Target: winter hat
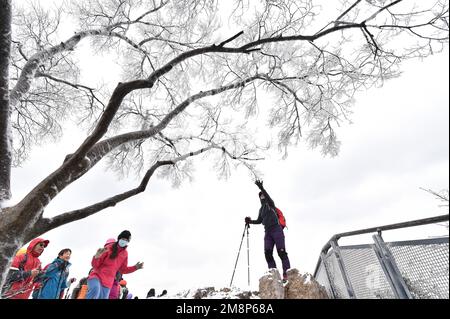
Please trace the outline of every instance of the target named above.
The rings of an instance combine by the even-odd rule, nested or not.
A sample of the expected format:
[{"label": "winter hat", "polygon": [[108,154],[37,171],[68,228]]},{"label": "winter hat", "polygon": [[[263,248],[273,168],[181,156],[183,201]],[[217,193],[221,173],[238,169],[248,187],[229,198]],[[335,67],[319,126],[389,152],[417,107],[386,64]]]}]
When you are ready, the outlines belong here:
[{"label": "winter hat", "polygon": [[127,230],[125,230],[121,232],[118,237],[118,240],[123,239],[121,238],[129,240],[131,236],[131,233]]},{"label": "winter hat", "polygon": [[104,245],[105,246],[106,246],[110,244],[114,243],[117,241],[113,238],[109,238],[111,239],[108,239]]}]

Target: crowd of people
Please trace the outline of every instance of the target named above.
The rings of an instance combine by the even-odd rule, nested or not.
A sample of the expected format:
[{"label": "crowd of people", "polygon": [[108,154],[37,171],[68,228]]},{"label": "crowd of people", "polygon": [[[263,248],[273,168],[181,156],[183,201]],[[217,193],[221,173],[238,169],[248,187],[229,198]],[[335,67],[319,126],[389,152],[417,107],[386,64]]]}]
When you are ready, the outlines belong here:
[{"label": "crowd of people", "polygon": [[[39,257],[50,242],[41,238],[32,239],[25,252],[15,255],[6,282],[1,291],[2,298],[19,299],[27,299],[31,296],[35,299],[55,299],[68,298],[69,288],[76,278],[69,278],[70,259],[72,251],[68,248],[62,249],[54,260],[42,269]],[[123,279],[123,275],[132,273],[143,268],[144,262],[138,262],[132,266],[128,266],[128,253],[126,249],[131,240],[131,233],[127,230],[123,230],[116,239],[112,238],[107,240],[103,247],[99,248],[91,260],[91,268],[87,277],[80,279],[78,285],[74,288],[70,297],[74,299],[132,299],[133,295],[128,291],[127,282]],[[285,238],[283,230],[286,226],[285,218],[265,189],[262,181],[256,179],[255,183],[260,190],[258,194],[261,205],[257,219],[253,220],[249,217],[245,217],[245,224],[247,228],[251,224],[263,224],[265,229],[264,244],[264,253],[268,268],[276,268],[276,263],[272,253],[275,246],[282,263],[283,273],[283,281],[287,281],[287,270],[291,267],[285,245]],[[151,288],[147,294],[147,298],[153,298],[165,296],[168,292],[164,290],[156,297],[155,289]],[[66,288],[67,290],[66,296],[63,295]]]},{"label": "crowd of people", "polygon": [[127,229],[118,234],[117,240],[113,238],[107,240],[103,247],[98,249],[91,261],[91,268],[87,276],[79,280],[78,284],[69,296],[70,285],[75,282],[76,278],[69,278],[70,261],[72,250],[68,248],[62,249],[54,260],[43,268],[39,258],[49,244],[49,240],[38,238],[32,239],[25,251],[19,251],[14,258],[4,286],[1,293],[3,298],[9,299],[32,299],[132,299],[133,295],[129,292],[126,280],[123,279],[123,275],[132,273],[143,268],[144,262],[138,262],[132,266],[128,266],[128,253],[126,249],[131,240],[131,234]]}]

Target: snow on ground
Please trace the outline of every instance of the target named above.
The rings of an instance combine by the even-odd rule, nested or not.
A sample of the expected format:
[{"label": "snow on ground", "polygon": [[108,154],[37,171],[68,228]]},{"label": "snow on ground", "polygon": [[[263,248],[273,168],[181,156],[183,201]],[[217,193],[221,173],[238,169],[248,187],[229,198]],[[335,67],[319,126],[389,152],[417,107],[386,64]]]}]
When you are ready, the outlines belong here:
[{"label": "snow on ground", "polygon": [[222,288],[217,290],[213,287],[208,287],[204,288],[193,288],[182,291],[172,295],[169,294],[158,298],[156,297],[151,299],[261,299],[257,296],[258,292],[245,291],[240,289],[236,287],[228,288]]}]

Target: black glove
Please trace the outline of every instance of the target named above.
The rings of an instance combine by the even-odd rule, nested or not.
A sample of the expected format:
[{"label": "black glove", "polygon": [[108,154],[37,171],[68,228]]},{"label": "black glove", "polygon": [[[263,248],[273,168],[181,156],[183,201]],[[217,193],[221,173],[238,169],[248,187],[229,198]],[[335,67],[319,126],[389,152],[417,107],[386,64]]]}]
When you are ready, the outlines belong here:
[{"label": "black glove", "polygon": [[263,188],[263,181],[257,180],[256,179],[255,183],[258,187],[259,188],[262,190]]},{"label": "black glove", "polygon": [[251,218],[249,217],[245,217],[245,222],[247,225],[251,222]]},{"label": "black glove", "polygon": [[40,272],[39,274],[34,277],[33,282],[37,283],[38,282],[43,282],[43,281],[45,277],[45,272]]}]

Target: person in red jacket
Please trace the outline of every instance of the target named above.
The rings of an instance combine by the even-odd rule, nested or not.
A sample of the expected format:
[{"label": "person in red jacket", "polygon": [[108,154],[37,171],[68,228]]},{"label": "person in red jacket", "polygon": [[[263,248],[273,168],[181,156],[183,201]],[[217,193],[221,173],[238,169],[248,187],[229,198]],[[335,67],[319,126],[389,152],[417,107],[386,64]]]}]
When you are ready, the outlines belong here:
[{"label": "person in red jacket", "polygon": [[143,268],[143,262],[137,262],[134,266],[128,267],[128,253],[126,249],[131,239],[131,233],[126,230],[120,233],[115,243],[107,245],[105,247],[98,249],[96,254],[93,256],[91,264],[93,269],[88,278],[88,291],[85,299],[108,299],[116,274],[118,271],[122,274],[126,274],[131,273],[139,269]]},{"label": "person in red jacket", "polygon": [[11,265],[10,274],[8,275],[7,282],[10,286],[3,294],[3,298],[12,299],[28,299],[35,284],[35,280],[41,271],[41,263],[38,257],[42,254],[49,241],[41,238],[37,238],[32,240],[27,248],[26,253],[16,256],[15,256]]}]

